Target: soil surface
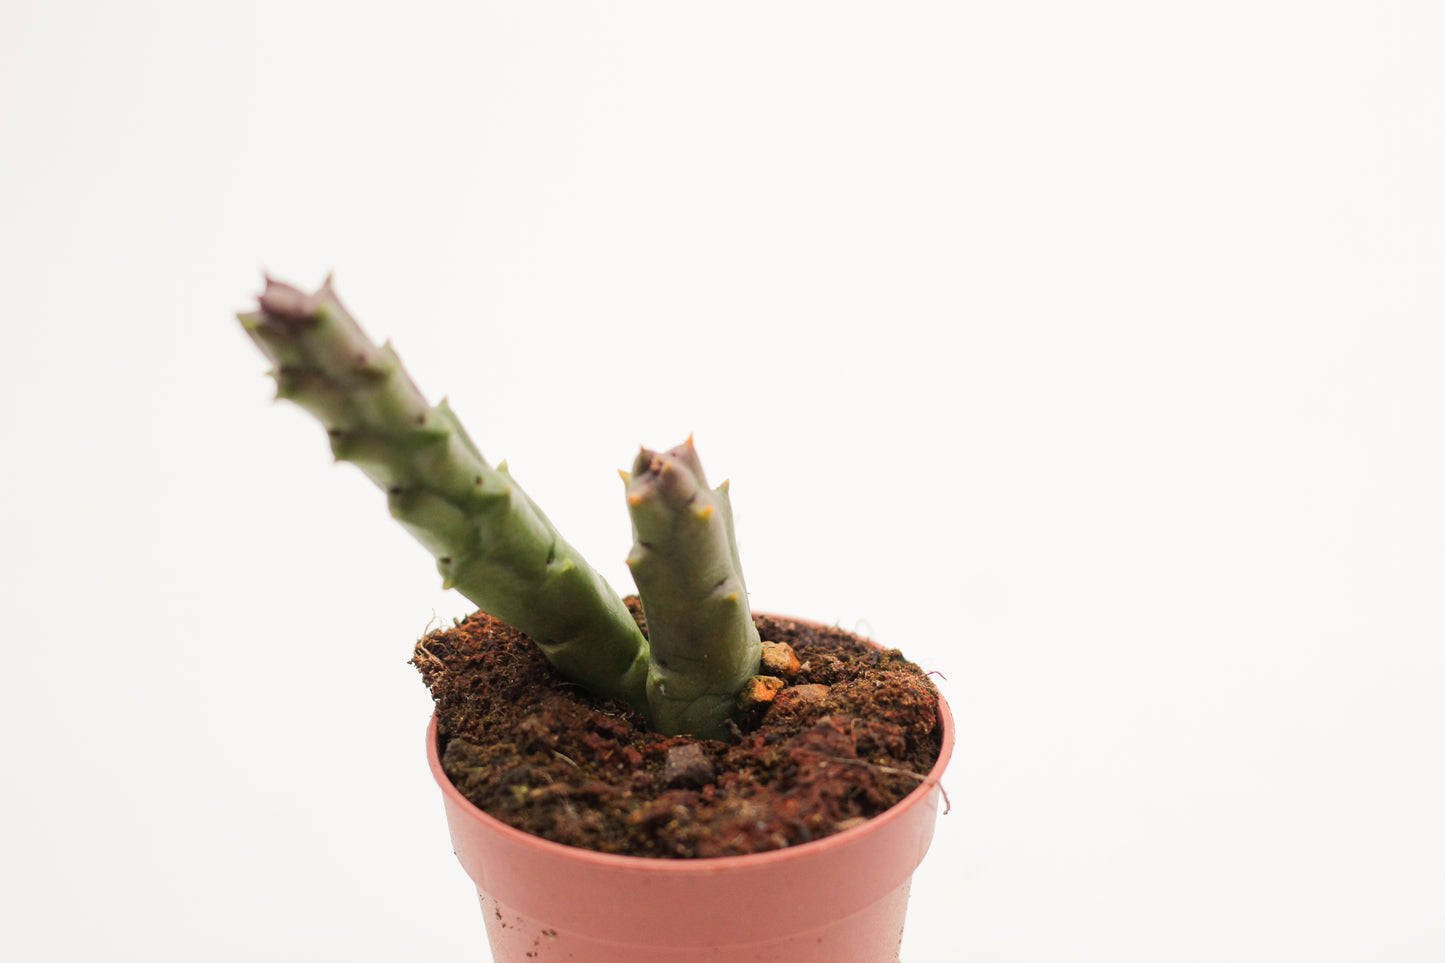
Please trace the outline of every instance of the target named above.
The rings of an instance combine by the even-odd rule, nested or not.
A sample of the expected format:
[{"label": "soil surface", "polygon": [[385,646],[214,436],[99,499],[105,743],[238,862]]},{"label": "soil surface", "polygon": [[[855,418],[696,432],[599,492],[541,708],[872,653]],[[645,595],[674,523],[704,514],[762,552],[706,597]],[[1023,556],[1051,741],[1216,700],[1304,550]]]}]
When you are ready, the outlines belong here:
[{"label": "soil surface", "polygon": [[[744,713],[731,743],[648,732],[639,713],[620,703],[595,701],[583,689],[558,677],[529,638],[479,612],[450,629],[435,632],[418,641],[413,660],[436,699],[442,767],[464,795],[481,809],[516,828],[558,842],[609,853],[674,858],[729,856],[776,849],[837,833],[885,810],[915,789],[939,755],[936,690],[924,673],[894,650],[879,650],[861,637],[835,629],[764,616],[754,617],[763,640],[791,644],[803,666],[776,698]],[[628,603],[642,625],[640,609],[631,598]]]}]

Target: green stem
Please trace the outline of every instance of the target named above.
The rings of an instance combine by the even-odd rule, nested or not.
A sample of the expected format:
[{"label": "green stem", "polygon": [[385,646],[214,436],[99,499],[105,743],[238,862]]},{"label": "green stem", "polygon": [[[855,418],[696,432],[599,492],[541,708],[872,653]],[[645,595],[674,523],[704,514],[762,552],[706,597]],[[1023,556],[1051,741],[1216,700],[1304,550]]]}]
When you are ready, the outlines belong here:
[{"label": "green stem", "polygon": [[486,462],[445,402],[429,407],[390,347],[371,343],[336,297],[329,281],[313,295],[269,279],[256,312],[239,316],[246,331],[276,366],[277,396],[295,402],[318,418],[327,430],[336,460],[353,462],[387,494],[391,514],[435,556],[446,587],[454,587],[483,610],[531,637],[560,672],[600,697],[621,699],[648,713],[645,685],[649,646],[620,598],[562,537],[501,464],[494,469]]},{"label": "green stem", "polygon": [[646,687],[656,729],[667,734],[684,733],[723,740],[744,682],[758,673],[761,645],[751,617],[737,549],[726,482],[710,490],[691,438],[683,445],[661,454],[643,449],[627,480],[627,499],[633,523],[635,545],[627,561],[639,590],[647,622],[652,663]]}]

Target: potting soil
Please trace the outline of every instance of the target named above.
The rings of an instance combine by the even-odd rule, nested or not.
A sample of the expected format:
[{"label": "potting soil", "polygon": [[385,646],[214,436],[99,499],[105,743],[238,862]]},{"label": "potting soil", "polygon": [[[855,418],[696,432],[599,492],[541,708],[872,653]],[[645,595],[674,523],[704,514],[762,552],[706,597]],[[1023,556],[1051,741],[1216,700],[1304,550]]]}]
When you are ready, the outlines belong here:
[{"label": "potting soil", "polygon": [[[851,632],[775,617],[754,617],[762,639],[792,645],[803,667],[773,699],[746,712],[728,743],[649,732],[640,713],[618,702],[593,700],[584,689],[559,677],[528,637],[479,612],[451,628],[431,633],[417,643],[413,661],[436,699],[442,767],[460,791],[480,809],[521,830],[565,844],[611,853],[668,858],[720,857],[773,850],[829,836],[883,812],[918,786],[939,755],[936,689],[922,670],[893,650],[881,650]],[[628,604],[646,631],[639,605],[631,598]]]}]

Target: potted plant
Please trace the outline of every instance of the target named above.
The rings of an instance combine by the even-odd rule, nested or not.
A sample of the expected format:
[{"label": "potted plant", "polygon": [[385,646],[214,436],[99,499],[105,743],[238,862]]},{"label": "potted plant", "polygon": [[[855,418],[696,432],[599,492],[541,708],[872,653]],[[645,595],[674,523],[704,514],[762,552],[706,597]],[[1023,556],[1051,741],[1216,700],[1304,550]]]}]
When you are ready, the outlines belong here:
[{"label": "potted plant", "polygon": [[369,342],[327,282],[314,294],[268,279],[256,310],[239,316],[246,331],[273,363],[278,396],[297,403],[322,421],[337,459],[352,462],[386,492],[391,514],[434,555],[445,582],[479,606],[478,615],[418,641],[414,658],[439,706],[427,730],[427,758],[442,791],[455,851],[479,891],[494,956],[498,961],[579,960],[588,963],[782,959],[856,963],[896,960],[910,877],[928,847],[953,733],[947,708],[923,673],[896,653],[823,626],[749,611],[726,484],[710,488],[692,439],[666,452],[643,450],[623,478],[635,539],[628,561],[639,597],[625,601],[570,547],[501,463],[493,467],[481,455],[445,402],[429,406],[390,349]]}]

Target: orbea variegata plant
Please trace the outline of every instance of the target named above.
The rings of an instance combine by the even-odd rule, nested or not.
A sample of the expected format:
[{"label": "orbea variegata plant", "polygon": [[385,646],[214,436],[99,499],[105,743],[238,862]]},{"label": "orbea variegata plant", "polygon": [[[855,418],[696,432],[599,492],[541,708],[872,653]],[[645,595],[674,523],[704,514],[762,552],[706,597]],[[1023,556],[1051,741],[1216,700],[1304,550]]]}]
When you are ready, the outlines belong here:
[{"label": "orbea variegata plant", "polygon": [[247,332],[273,363],[278,396],[300,405],[323,423],[336,459],[353,463],[386,492],[392,515],[435,556],[446,587],[455,588],[486,612],[531,637],[559,672],[600,697],[621,699],[639,709],[662,733],[724,738],[742,686],[759,671],[760,643],[750,615],[736,545],[726,484],[709,490],[692,440],[664,454],[643,450],[625,479],[635,541],[629,560],[650,632],[646,639],[618,594],[571,548],[501,463],[494,468],[483,457],[445,401],[431,407],[407,375],[390,345],[374,346],[337,298],[329,281],[312,295],[268,278],[256,311],[238,316]]}]

